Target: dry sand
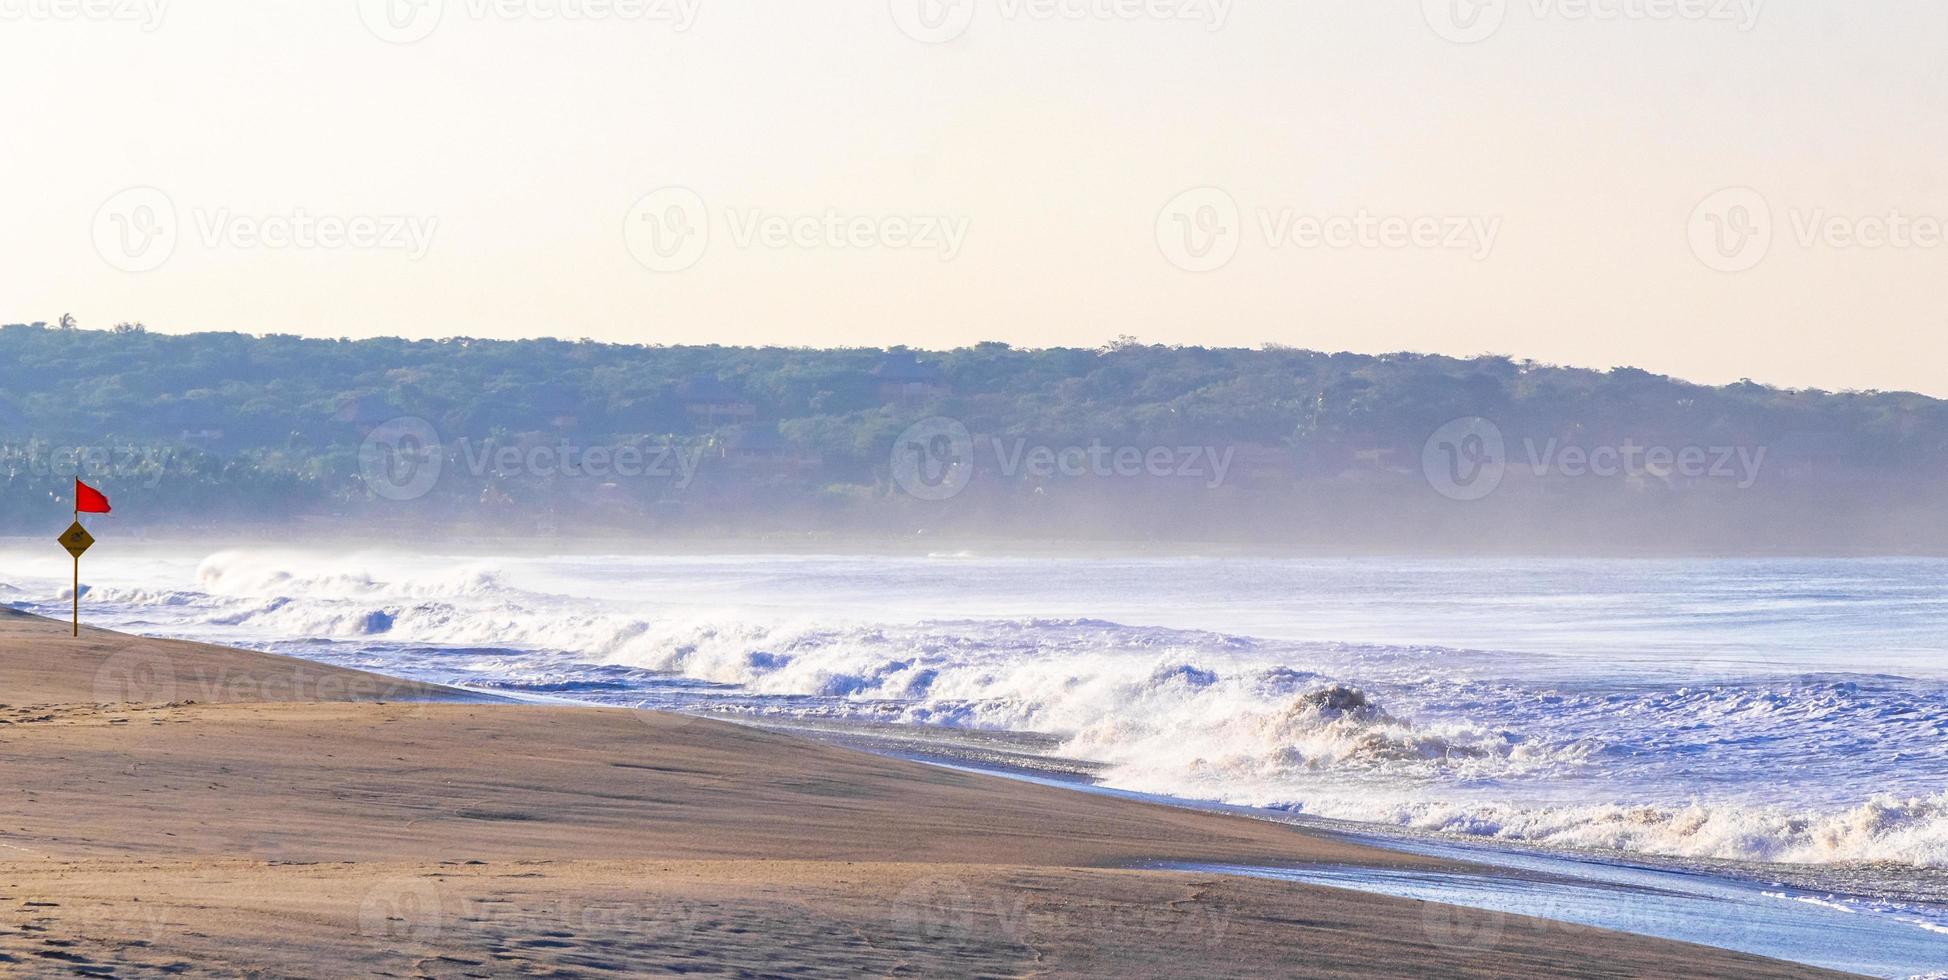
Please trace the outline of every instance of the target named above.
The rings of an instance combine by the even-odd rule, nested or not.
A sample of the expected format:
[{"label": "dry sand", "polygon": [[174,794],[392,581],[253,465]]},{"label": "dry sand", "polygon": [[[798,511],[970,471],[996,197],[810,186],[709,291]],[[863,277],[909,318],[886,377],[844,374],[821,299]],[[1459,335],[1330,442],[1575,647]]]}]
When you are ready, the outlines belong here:
[{"label": "dry sand", "polygon": [[644,974],[1020,976],[1815,976],[1820,972],[1749,956],[1520,918],[1284,883],[1142,869],[1162,862],[1431,864],[1270,823],[1131,802],[925,766],[725,724],[634,711],[481,703],[458,692],[256,653],[83,630],[0,610],[0,975],[553,976]]}]

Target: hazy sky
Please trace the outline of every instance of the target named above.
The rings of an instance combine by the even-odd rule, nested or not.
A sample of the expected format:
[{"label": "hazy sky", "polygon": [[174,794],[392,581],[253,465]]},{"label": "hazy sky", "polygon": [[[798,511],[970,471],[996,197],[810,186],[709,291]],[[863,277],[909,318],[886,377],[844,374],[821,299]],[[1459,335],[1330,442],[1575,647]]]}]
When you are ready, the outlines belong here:
[{"label": "hazy sky", "polygon": [[6,141],[0,323],[77,315],[86,327],[140,319],[155,329],[369,335],[580,336],[631,342],[841,345],[1098,344],[1127,332],[1147,341],[1510,354],[1600,367],[1626,363],[1706,381],[1948,390],[1948,6],[1933,0],[1508,0],[558,0],[0,0],[0,130]]}]

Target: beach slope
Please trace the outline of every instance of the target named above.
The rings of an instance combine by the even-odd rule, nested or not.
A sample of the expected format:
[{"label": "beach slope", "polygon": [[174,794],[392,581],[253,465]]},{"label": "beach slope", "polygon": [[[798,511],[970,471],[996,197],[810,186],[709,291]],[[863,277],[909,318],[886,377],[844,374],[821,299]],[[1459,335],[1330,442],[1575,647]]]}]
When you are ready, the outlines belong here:
[{"label": "beach slope", "polygon": [[0,975],[564,976],[678,972],[733,975],[1454,976],[1822,976],[1818,971],[1718,950],[1342,891],[1151,868],[1166,863],[1284,864],[1322,862],[1425,867],[1429,862],[1258,821],[1143,804],[908,763],[738,726],[642,712],[497,703],[455,691],[256,653],[85,630],[0,610]]}]

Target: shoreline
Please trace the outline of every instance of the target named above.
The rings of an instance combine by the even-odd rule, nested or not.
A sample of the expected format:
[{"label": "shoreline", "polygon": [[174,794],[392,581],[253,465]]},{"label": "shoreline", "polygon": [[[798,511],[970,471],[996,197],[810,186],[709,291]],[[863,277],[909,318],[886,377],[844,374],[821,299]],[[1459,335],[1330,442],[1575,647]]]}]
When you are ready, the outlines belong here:
[{"label": "shoreline", "polygon": [[983,751],[965,744],[965,736],[998,734],[957,729],[912,729],[883,724],[811,723],[798,719],[729,717],[730,722],[827,741],[875,754],[1009,778],[1023,779],[1136,801],[1263,820],[1363,842],[1395,851],[1431,847],[1478,850],[1487,854],[1590,862],[1687,874],[1709,875],[1747,884],[1789,885],[1806,889],[1833,891],[1862,886],[1858,879],[1869,872],[1886,872],[1869,877],[1868,889],[1847,897],[1929,904],[1948,912],[1948,869],[1876,863],[1832,864],[1770,863],[1619,850],[1604,851],[1553,844],[1415,828],[1386,823],[1317,816],[1239,804],[1118,789],[1099,782],[1093,773],[1102,766],[1077,759],[1003,750]]},{"label": "shoreline", "polygon": [[1292,827],[954,772],[715,721],[631,710],[489,702],[458,691],[265,654],[89,630],[72,642],[64,625],[12,612],[0,616],[0,830],[0,902],[12,931],[0,931],[0,970],[148,974],[190,964],[197,972],[303,974],[332,962],[345,971],[456,976],[530,968],[576,973],[730,966],[810,975],[996,973],[1392,976],[1404,973],[1606,975],[1825,976],[1812,968],[1704,947],[1585,929],[1565,944],[1561,924],[1338,889],[1155,867],[1344,865],[1401,871],[1457,871],[1458,863],[1355,844]]},{"label": "shoreline", "polygon": [[[1304,815],[1255,807],[1118,789],[1099,782],[1086,762],[972,748],[952,729],[933,739],[893,726],[740,719],[736,723],[805,736],[894,758],[1147,804],[1260,820],[1340,841],[1463,863],[1467,871],[1369,873],[1357,867],[1300,869],[1196,866],[1188,868],[1288,881],[1332,884],[1380,894],[1401,894],[1463,904],[1492,916],[1532,908],[1568,929],[1609,925],[1634,935],[1687,941],[1883,977],[1940,976],[1948,955],[1934,950],[1948,941],[1948,873],[1939,869],[1866,865],[1765,864],[1617,851],[1604,852]],[[1496,881],[1530,881],[1549,893],[1548,899],[1509,893],[1493,886]],[[1736,928],[1700,924],[1723,914],[1728,904],[1741,906]]]}]

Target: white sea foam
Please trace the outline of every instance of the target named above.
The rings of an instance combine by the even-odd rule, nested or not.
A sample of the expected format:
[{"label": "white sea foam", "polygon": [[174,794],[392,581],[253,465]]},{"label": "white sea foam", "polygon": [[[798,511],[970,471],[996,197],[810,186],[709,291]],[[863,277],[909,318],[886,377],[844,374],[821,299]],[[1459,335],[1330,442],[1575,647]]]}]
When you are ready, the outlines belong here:
[{"label": "white sea foam", "polygon": [[[1513,841],[1680,856],[1811,863],[1873,861],[1948,868],[1948,686],[1883,677],[1792,674],[1746,680],[1680,681],[1594,669],[1540,677],[1537,657],[1420,645],[1299,641],[1072,617],[994,616],[933,620],[882,615],[873,598],[913,587],[869,563],[836,560],[764,569],[765,586],[741,602],[719,591],[694,598],[684,577],[608,576],[594,564],[473,561],[422,564],[400,573],[382,559],[309,560],[227,551],[170,574],[103,584],[89,597],[96,609],[153,631],[231,642],[321,641],[311,654],[386,669],[385,657],[423,657],[441,649],[501,651],[441,662],[460,679],[572,693],[657,684],[653,674],[713,683],[712,703],[721,709],[1053,734],[1062,754],[1099,763],[1112,786]],[[1008,587],[982,560],[956,559],[925,571],[977,592]],[[777,592],[801,578],[814,583],[816,599],[778,605]],[[824,596],[856,590],[860,601],[834,610]],[[693,564],[685,573],[730,575]]]},{"label": "white sea foam", "polygon": [[372,560],[349,559],[334,561],[315,559],[298,562],[290,558],[227,550],[207,557],[195,571],[199,589],[216,596],[301,597],[308,599],[357,598],[411,598],[489,595],[501,589],[498,566],[489,562],[469,562],[427,573],[423,571],[409,576],[384,576]]}]

